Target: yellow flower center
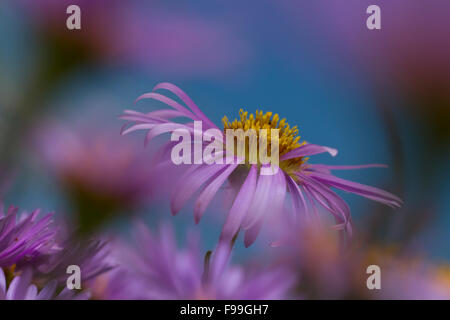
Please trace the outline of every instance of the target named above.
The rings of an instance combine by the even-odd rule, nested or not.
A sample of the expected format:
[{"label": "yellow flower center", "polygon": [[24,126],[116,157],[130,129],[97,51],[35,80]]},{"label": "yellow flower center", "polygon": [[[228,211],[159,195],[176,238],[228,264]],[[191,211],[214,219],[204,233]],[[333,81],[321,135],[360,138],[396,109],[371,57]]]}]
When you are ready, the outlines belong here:
[{"label": "yellow flower center", "polygon": [[[262,113],[264,111],[256,110],[255,114],[250,114],[246,111],[240,109],[239,114],[240,118],[230,122],[225,115],[222,120],[224,127],[224,132],[229,129],[237,130],[241,129],[245,132],[248,130],[253,129],[256,133],[257,151],[260,147],[259,140],[262,130],[266,130],[267,144],[267,151],[270,156],[271,144],[271,138],[270,129],[279,129],[278,138],[279,156],[282,156],[290,151],[299,147],[306,142],[300,142],[300,138],[297,126],[290,127],[285,118],[280,120],[279,115],[271,112]],[[289,174],[297,170],[302,164],[306,162],[307,158],[301,157],[280,161],[279,167],[285,172]],[[249,144],[245,142],[246,165],[249,166],[250,151]],[[259,157],[257,157],[259,165]]]}]

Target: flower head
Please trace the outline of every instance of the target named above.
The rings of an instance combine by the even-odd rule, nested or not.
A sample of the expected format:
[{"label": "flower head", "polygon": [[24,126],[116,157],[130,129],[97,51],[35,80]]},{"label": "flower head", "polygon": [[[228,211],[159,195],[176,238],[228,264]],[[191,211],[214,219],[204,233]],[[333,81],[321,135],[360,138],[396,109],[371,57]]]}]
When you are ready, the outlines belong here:
[{"label": "flower head", "polygon": [[[193,164],[180,178],[176,186],[171,206],[174,215],[200,189],[200,194],[196,200],[194,212],[195,222],[199,221],[207,207],[222,185],[228,181],[230,186],[237,192],[223,228],[221,239],[230,240],[241,228],[245,230],[245,243],[247,247],[254,242],[266,218],[278,216],[284,212],[284,203],[289,194],[293,214],[290,219],[299,220],[317,220],[317,206],[322,207],[332,214],[337,222],[336,228],[351,233],[350,209],[343,199],[336,194],[332,189],[341,189],[393,207],[399,207],[402,202],[398,197],[386,191],[336,177],[330,171],[335,170],[357,169],[371,167],[379,167],[383,165],[335,166],[309,163],[307,157],[321,153],[338,154],[336,149],[300,141],[297,128],[289,126],[285,119],[280,120],[277,114],[258,112],[253,116],[241,110],[239,120],[230,121],[224,117],[224,129],[234,129],[253,130],[258,137],[252,136],[258,143],[256,150],[259,156],[263,152],[267,154],[269,148],[273,157],[273,149],[279,153],[279,161],[272,175],[267,173],[267,164],[249,161],[254,153],[247,147],[240,155],[235,153],[235,148],[230,149],[230,144],[213,135],[225,148],[223,156],[227,158],[235,158],[235,162]],[[169,97],[153,92],[142,95],[138,100],[148,98],[163,102],[173,109],[154,111],[146,114],[130,110],[126,110],[122,118],[134,122],[132,126],[123,130],[123,134],[138,130],[147,130],[146,143],[158,135],[180,129],[186,130],[195,137],[199,132],[195,122],[201,121],[204,127],[201,133],[209,134],[219,128],[211,122],[185,92],[174,85],[167,83],[160,83],[153,90],[165,89],[174,94],[186,104],[187,108]],[[274,129],[278,134],[277,143],[262,129]],[[180,117],[195,121],[182,123],[171,120]],[[171,142],[162,149],[166,152],[175,145]],[[260,137],[266,138],[266,142],[261,149]],[[170,159],[160,164],[170,163]]]},{"label": "flower head", "polygon": [[29,261],[48,251],[53,243],[57,230],[52,223],[52,214],[50,213],[39,219],[40,210],[35,210],[29,214],[26,212],[19,216],[17,207],[10,206],[6,213],[1,208],[0,213],[0,267],[9,267],[24,260]]},{"label": "flower head", "polygon": [[281,299],[287,297],[287,292],[293,282],[291,275],[282,268],[251,272],[240,267],[234,266],[227,266],[230,247],[220,246],[211,256],[210,251],[203,260],[194,235],[187,239],[188,246],[184,249],[178,249],[172,229],[167,225],[161,226],[158,234],[153,234],[141,223],[135,230],[136,239],[135,248],[125,244],[118,247],[121,253],[116,256],[119,266],[96,284],[102,289],[97,291],[101,297],[109,299]]}]

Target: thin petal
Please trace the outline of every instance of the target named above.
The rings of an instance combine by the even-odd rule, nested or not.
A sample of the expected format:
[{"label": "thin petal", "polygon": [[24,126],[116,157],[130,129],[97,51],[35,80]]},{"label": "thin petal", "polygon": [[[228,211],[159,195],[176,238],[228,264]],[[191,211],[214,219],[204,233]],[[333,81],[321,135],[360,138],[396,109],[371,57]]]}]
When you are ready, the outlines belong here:
[{"label": "thin petal", "polygon": [[199,188],[216,174],[227,167],[226,165],[201,165],[197,166],[193,165],[188,171],[183,174],[179,180],[177,188],[175,191],[171,201],[171,212],[175,215]]},{"label": "thin petal", "polygon": [[217,177],[205,188],[198,198],[195,204],[194,213],[194,217],[195,223],[198,223],[207,207],[218,190],[229,176],[236,168],[238,164],[231,164]]},{"label": "thin petal", "polygon": [[267,210],[270,200],[271,202],[270,188],[274,175],[262,175],[260,174],[258,178],[256,189],[252,200],[252,204],[249,209],[247,214],[244,218],[242,225],[244,229],[249,229],[260,217],[264,215],[265,210]]},{"label": "thin petal", "polygon": [[164,89],[168,90],[173,93],[183,101],[194,113],[210,127],[214,128],[218,127],[208,118],[185,92],[177,86],[170,83],[158,83],[153,89],[153,91],[160,89]]},{"label": "thin petal", "polygon": [[281,162],[282,161],[287,160],[292,158],[296,158],[300,157],[309,156],[322,153],[328,152],[331,156],[336,156],[338,152],[336,149],[324,146],[321,146],[313,144],[305,144],[287,153],[280,157]]},{"label": "thin petal", "polygon": [[373,187],[342,179],[329,174],[314,172],[311,176],[324,183],[342,190],[363,196],[372,200],[380,202],[392,207],[400,207],[403,201],[398,197],[386,191]]},{"label": "thin petal", "polygon": [[255,165],[252,165],[248,174],[234,201],[232,206],[227,216],[221,235],[221,240],[226,242],[230,241],[240,228],[242,221],[250,206],[255,192],[256,187],[257,169]]},{"label": "thin petal", "polygon": [[142,95],[136,99],[135,103],[143,99],[151,98],[152,99],[162,102],[175,109],[182,113],[187,117],[191,119],[197,119],[197,118],[194,114],[177,102],[163,95],[153,92],[149,93],[147,93]]}]

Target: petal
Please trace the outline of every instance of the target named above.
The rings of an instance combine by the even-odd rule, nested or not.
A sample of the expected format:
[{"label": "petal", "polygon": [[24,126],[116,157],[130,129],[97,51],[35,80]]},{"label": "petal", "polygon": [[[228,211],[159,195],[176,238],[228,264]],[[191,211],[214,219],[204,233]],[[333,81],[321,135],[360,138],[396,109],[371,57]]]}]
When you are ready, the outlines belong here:
[{"label": "petal", "polygon": [[373,187],[342,179],[329,174],[315,172],[310,175],[320,181],[330,186],[332,186],[345,191],[360,195],[375,201],[380,202],[392,207],[400,207],[403,201],[398,197],[386,191]]},{"label": "petal", "polygon": [[244,229],[249,229],[260,217],[264,215],[265,209],[266,211],[268,206],[271,199],[270,192],[270,188],[274,175],[261,175],[260,173],[257,183],[252,203],[249,209],[247,214],[244,218],[242,225]]},{"label": "petal", "polygon": [[213,180],[203,191],[197,199],[195,204],[194,213],[194,220],[196,224],[199,222],[204,212],[211,201],[213,197],[214,197],[218,190],[229,176],[236,168],[238,163],[230,165]]},{"label": "petal", "polygon": [[265,219],[259,219],[256,223],[247,230],[246,230],[244,238],[244,244],[247,249],[251,244],[253,244],[256,239],[258,235],[261,230],[264,220]]},{"label": "petal", "polygon": [[153,123],[145,123],[143,124],[136,124],[126,129],[122,130],[121,134],[124,135],[125,135],[131,132],[139,130],[147,130],[151,129],[157,125]]},{"label": "petal", "polygon": [[168,123],[158,124],[149,130],[145,138],[144,144],[147,145],[153,138],[157,136],[165,133],[172,132],[178,129],[183,129],[192,132],[192,128],[185,124],[182,124],[171,122]]},{"label": "petal", "polygon": [[36,300],[37,292],[37,287],[33,284],[29,286],[24,300]]},{"label": "petal", "polygon": [[214,128],[218,127],[208,118],[185,92],[177,86],[170,83],[158,83],[153,89],[153,91],[160,89],[164,89],[168,90],[173,93],[183,101],[196,115],[208,125],[208,127]]},{"label": "petal", "polygon": [[323,172],[326,173],[330,173],[330,170],[353,170],[357,169],[374,168],[386,168],[389,166],[382,164],[376,164],[356,165],[339,165],[333,166],[329,165],[317,164],[310,164],[306,170],[310,170]]},{"label": "petal", "polygon": [[291,196],[293,211],[295,221],[300,214],[300,218],[305,217],[308,211],[308,208],[303,194],[296,182],[288,175],[286,175],[287,179],[287,185]]},{"label": "petal", "polygon": [[55,292],[57,286],[57,282],[56,280],[52,280],[41,290],[37,296],[36,300],[49,300],[54,297],[53,296]]},{"label": "petal", "polygon": [[227,167],[227,165],[220,165],[215,164],[211,165],[194,165],[182,175],[178,182],[178,184],[171,201],[171,210],[173,215],[175,215],[198,189],[206,182],[213,177],[219,172]]},{"label": "petal", "polygon": [[32,274],[31,269],[25,269],[27,270],[23,271],[22,275],[14,277],[9,287],[6,295],[6,299],[9,300],[24,300],[26,296],[27,291],[31,281],[31,278]]},{"label": "petal", "polygon": [[301,157],[314,155],[327,152],[333,156],[333,157],[337,155],[338,151],[336,149],[324,146],[321,146],[313,144],[305,144],[287,153],[280,157],[280,161],[288,160],[288,159]]},{"label": "petal", "polygon": [[351,236],[352,232],[351,225],[351,218],[350,209],[345,201],[341,198],[333,191],[329,187],[318,181],[305,175],[299,174],[299,176],[302,180],[312,197],[334,216],[337,222],[342,223],[336,227],[341,229],[345,228],[349,235]]},{"label": "petal", "polygon": [[6,281],[3,269],[1,267],[0,269],[0,299],[3,298],[4,294],[6,294]]},{"label": "petal", "polygon": [[227,242],[230,241],[238,231],[241,225],[242,221],[250,206],[256,189],[257,167],[254,165],[252,165],[248,174],[234,201],[232,206],[228,214],[220,237],[222,242],[223,241]]},{"label": "petal", "polygon": [[163,95],[153,92],[149,93],[147,93],[142,95],[136,99],[135,103],[143,99],[145,99],[150,98],[164,103],[173,108],[177,110],[183,114],[187,117],[191,119],[197,119],[197,118],[194,114],[177,102]]}]

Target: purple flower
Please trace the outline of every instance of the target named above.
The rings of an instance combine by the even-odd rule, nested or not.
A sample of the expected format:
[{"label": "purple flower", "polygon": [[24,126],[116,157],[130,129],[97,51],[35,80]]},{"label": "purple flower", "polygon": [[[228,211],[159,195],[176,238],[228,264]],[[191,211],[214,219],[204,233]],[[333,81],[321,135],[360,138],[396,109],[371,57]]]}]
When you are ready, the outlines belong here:
[{"label": "purple flower", "polygon": [[[79,0],[75,2],[67,0],[42,0],[39,4],[31,0],[19,0],[18,4],[29,14],[36,30],[60,46],[68,41],[80,51],[80,56],[115,65],[130,64],[156,72],[160,72],[185,75],[205,74],[209,75],[226,74],[242,65],[248,58],[249,48],[238,33],[224,23],[217,20],[206,19],[201,15],[181,9],[164,1],[154,1],[144,4],[140,1],[125,2],[116,0]],[[82,11],[82,28],[75,34],[68,36],[65,28],[66,8],[76,3]]]},{"label": "purple flower", "polygon": [[[337,223],[336,228],[351,233],[350,207],[332,189],[341,189],[393,207],[399,207],[402,201],[394,195],[380,189],[339,178],[332,174],[330,170],[341,170],[379,167],[383,165],[333,166],[318,164],[310,164],[307,157],[321,153],[338,154],[336,149],[299,141],[297,127],[290,127],[285,119],[279,120],[279,116],[270,112],[257,111],[254,115],[240,110],[240,118],[231,122],[224,116],[224,129],[254,129],[259,135],[260,129],[279,129],[279,170],[273,175],[261,174],[264,165],[249,163],[249,148],[246,149],[245,160],[229,164],[194,164],[179,178],[171,203],[172,214],[176,214],[196,192],[201,191],[195,203],[194,215],[196,223],[200,220],[205,210],[220,188],[227,181],[236,194],[221,234],[221,239],[229,241],[241,228],[245,230],[245,245],[249,246],[255,241],[265,219],[277,217],[284,211],[284,201],[290,196],[293,215],[287,216],[294,221],[303,220],[317,220],[317,207],[322,207],[333,215]],[[185,129],[195,136],[195,126],[193,122],[184,123],[172,121],[176,118],[185,118],[195,121],[202,121],[203,130],[213,129],[220,130],[181,89],[170,83],[160,83],[149,93],[142,95],[138,100],[148,98],[165,103],[173,109],[156,110],[147,114],[130,110],[126,110],[122,118],[133,123],[127,130],[124,126],[123,134],[138,130],[148,130],[146,142],[159,135],[178,129]],[[187,108],[176,101],[155,91],[162,89],[168,90],[184,102]],[[175,143],[171,142],[163,147],[161,154],[169,154]],[[160,169],[172,164],[170,159],[160,163]],[[271,148],[268,141],[267,149]]]},{"label": "purple flower", "polygon": [[219,246],[212,256],[208,253],[204,261],[197,244],[196,238],[191,235],[187,240],[188,246],[182,250],[177,248],[173,231],[167,224],[160,227],[158,234],[152,234],[144,225],[139,224],[134,233],[137,247],[122,246],[118,248],[120,253],[116,255],[119,267],[97,283],[97,288],[92,290],[105,299],[279,299],[286,298],[293,281],[291,274],[280,268],[261,271],[248,272],[241,267],[227,265],[230,249],[226,246]]},{"label": "purple flower", "polygon": [[[340,243],[336,233],[329,229],[322,229],[293,226],[285,226],[284,230],[286,236],[275,252],[274,260],[296,272],[299,282],[296,287],[298,295],[307,299],[448,299],[450,295],[450,272],[448,267],[438,267],[427,261],[417,257],[409,250],[399,249],[397,245],[385,246],[365,241],[364,237],[358,237],[352,246],[344,248]],[[381,289],[369,290],[367,286],[368,277],[367,268],[372,265],[379,266],[381,274]]]},{"label": "purple flower", "polygon": [[19,262],[32,260],[40,254],[47,252],[52,246],[56,231],[52,223],[52,214],[50,213],[39,219],[40,210],[35,210],[30,214],[24,213],[18,216],[18,208],[11,206],[5,214],[2,207],[0,211],[0,267],[9,267]]},{"label": "purple flower", "polygon": [[[52,278],[60,283],[64,283],[68,276],[66,272],[68,266],[73,265],[79,266],[81,271],[81,281],[85,282],[89,281],[110,270],[113,268],[108,259],[109,249],[106,242],[98,240],[79,240],[75,238],[69,238],[57,244],[56,248],[50,253],[41,256],[32,264],[35,274],[35,279],[39,282],[45,282]],[[24,266],[32,266],[30,264]]]},{"label": "purple flower", "polygon": [[19,275],[14,276],[9,284],[5,276],[5,274],[2,268],[0,268],[0,300],[49,300],[53,299],[58,300],[84,300],[90,297],[90,292],[83,292],[79,293],[76,291],[65,288],[57,294],[57,281],[49,281],[40,291],[37,286],[32,283],[33,272],[29,268],[25,270]]}]

